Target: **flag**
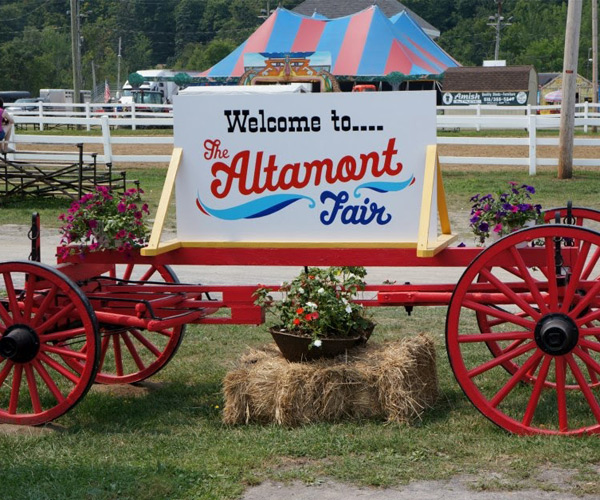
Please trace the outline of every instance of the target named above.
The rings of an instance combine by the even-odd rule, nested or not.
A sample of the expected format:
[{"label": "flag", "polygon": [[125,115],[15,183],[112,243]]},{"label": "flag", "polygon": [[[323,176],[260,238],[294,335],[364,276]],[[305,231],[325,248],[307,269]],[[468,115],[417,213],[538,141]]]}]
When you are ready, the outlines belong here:
[{"label": "flag", "polygon": [[104,98],[104,102],[106,103],[110,102],[111,96],[110,87],[107,80],[105,80]]}]

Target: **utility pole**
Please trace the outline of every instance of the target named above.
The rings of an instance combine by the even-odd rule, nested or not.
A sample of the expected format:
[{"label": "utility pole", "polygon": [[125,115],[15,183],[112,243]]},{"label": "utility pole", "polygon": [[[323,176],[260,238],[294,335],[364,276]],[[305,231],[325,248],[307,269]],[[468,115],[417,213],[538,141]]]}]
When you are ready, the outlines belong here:
[{"label": "utility pole", "polygon": [[499,54],[501,34],[501,29],[506,26],[510,26],[512,18],[511,16],[505,23],[502,13],[502,6],[503,0],[495,0],[498,7],[497,13],[493,16],[489,16],[487,25],[495,28],[496,34],[495,47],[494,56],[495,60],[499,60]]},{"label": "utility pole", "polygon": [[122,39],[123,38],[119,37],[118,46],[118,50],[117,71],[117,98],[120,98],[120,94],[121,86],[120,82],[121,68],[121,45]]},{"label": "utility pole", "polygon": [[558,179],[572,179],[574,126],[575,104],[580,29],[582,10],[582,0],[569,0],[568,5],[564,54],[561,113],[560,125]]},{"label": "utility pole", "polygon": [[92,94],[95,94],[96,90],[97,83],[96,82],[96,78],[95,63],[93,59],[92,59],[91,63],[92,77]]},{"label": "utility pole", "polygon": [[79,5],[79,0],[70,0],[71,39],[72,43],[72,54],[73,76],[73,86],[74,88],[73,103],[80,103],[81,79],[81,47],[80,28]]},{"label": "utility pole", "polygon": [[[598,101],[598,0],[592,0],[592,77],[593,93],[592,102],[597,105]],[[597,133],[597,126],[592,126],[592,133]],[[598,114],[598,108],[594,106],[594,112]]]}]

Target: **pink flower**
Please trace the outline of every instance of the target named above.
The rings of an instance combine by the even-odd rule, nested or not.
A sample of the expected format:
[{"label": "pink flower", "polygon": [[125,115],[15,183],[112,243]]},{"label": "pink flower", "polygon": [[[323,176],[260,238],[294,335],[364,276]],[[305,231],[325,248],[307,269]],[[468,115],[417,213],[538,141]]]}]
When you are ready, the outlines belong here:
[{"label": "pink flower", "polygon": [[125,203],[121,202],[118,203],[117,209],[119,213],[124,213],[126,211],[126,207]]},{"label": "pink flower", "polygon": [[500,233],[502,231],[502,227],[503,227],[501,223],[499,223],[493,228],[493,232],[498,233]]}]

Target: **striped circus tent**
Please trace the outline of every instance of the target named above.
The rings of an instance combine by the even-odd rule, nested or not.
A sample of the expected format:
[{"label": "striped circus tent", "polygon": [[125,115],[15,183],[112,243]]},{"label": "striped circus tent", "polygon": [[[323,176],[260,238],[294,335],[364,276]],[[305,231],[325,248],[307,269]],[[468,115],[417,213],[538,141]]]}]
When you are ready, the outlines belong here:
[{"label": "striped circus tent", "polygon": [[243,44],[214,66],[197,76],[212,78],[225,78],[240,77],[244,72],[244,55],[252,53],[283,53],[310,52],[329,53],[331,57],[331,72],[337,79],[347,79],[383,77],[392,73],[399,73],[409,78],[440,76],[448,67],[460,66],[457,62],[445,52],[405,13],[399,14],[394,22],[387,18],[378,6],[374,5],[353,15],[334,19],[304,16],[279,7]]}]

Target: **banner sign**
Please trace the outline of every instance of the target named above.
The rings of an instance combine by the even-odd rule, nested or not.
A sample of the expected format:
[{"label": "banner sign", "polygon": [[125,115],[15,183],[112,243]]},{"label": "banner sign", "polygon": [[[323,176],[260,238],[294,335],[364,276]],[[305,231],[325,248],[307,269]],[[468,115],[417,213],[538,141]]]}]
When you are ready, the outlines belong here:
[{"label": "banner sign", "polygon": [[[183,148],[183,156],[176,180],[177,233],[180,240],[198,242],[312,242],[334,243],[417,242],[426,146],[436,143],[435,92],[408,92],[227,95],[199,95],[181,93],[174,100],[174,126],[175,146]],[[437,209],[432,209],[432,234],[437,234]]]},{"label": "banner sign", "polygon": [[257,53],[246,53],[244,56],[244,67],[245,71],[252,70],[259,71],[264,75],[268,75],[272,73],[279,73],[287,68],[289,76],[291,72],[305,76],[315,76],[316,72],[321,70],[330,71],[331,67],[331,56],[330,52],[324,52],[319,52]]},{"label": "banner sign", "polygon": [[443,105],[450,106],[461,105],[472,105],[476,104],[506,106],[522,106],[527,104],[529,93],[528,91],[510,92],[492,92],[474,91],[472,92],[445,92],[442,97]]}]

